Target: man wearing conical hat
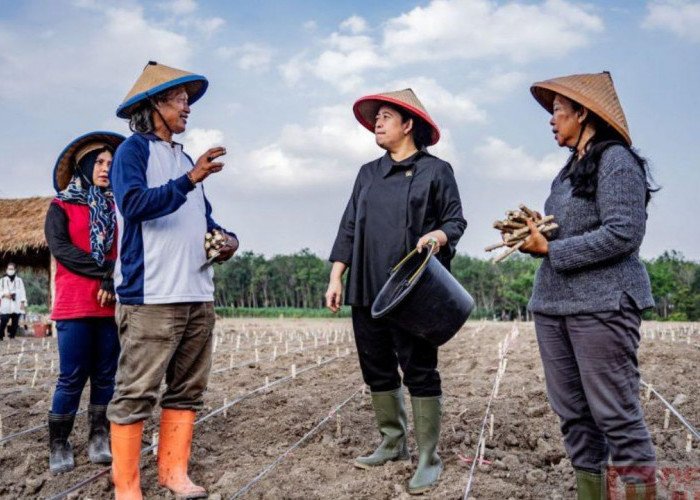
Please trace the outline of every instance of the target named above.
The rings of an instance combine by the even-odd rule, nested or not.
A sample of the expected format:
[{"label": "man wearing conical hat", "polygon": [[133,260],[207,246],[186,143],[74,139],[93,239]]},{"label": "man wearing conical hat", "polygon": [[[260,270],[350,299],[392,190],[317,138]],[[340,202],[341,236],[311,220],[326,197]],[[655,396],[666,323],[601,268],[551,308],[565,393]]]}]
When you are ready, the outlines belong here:
[{"label": "man wearing conical hat", "polygon": [[353,111],[360,124],[373,133],[378,146],[386,152],[383,156],[361,167],[340,225],[330,258],[333,263],[325,304],[333,311],[337,311],[342,303],[343,288],[341,278],[349,267],[345,303],[352,306],[353,327],[363,378],[370,388],[375,415],[382,441],[373,453],[355,459],[354,466],[363,469],[381,466],[390,461],[411,459],[407,444],[407,418],[402,385],[408,387],[411,397],[418,454],[416,470],[408,485],[409,494],[418,494],[428,491],[436,485],[442,470],[442,463],[437,453],[442,407],[441,379],[437,369],[438,348],[408,329],[399,328],[384,318],[373,319],[370,306],[389,277],[388,270],[413,249],[434,252],[438,260],[448,269],[457,244],[466,227],[456,181],[450,164],[429,153],[427,147],[437,143],[440,137],[439,129],[411,88],[363,97],[355,103]]},{"label": "man wearing conical hat", "polygon": [[185,131],[191,107],[204,93],[208,84],[206,78],[150,61],[116,112],[119,117],[127,118],[134,134],[122,144],[116,154],[110,176],[117,208],[119,255],[115,268],[115,288],[118,299],[116,315],[122,349],[118,367],[115,394],[107,410],[111,426],[113,461],[112,471],[116,499],[141,499],[139,460],[143,422],[151,415],[164,375],[167,387],[159,401],[162,408],[158,449],[158,483],[171,490],[179,498],[207,498],[205,489],[192,483],[187,473],[196,410],[201,409],[210,371],[214,320],[212,268],[202,264],[207,260],[204,246],[205,234],[216,229],[226,235],[226,243],[216,260],[223,261],[231,257],[239,245],[236,237],[215,223],[201,183],[208,177],[220,171],[225,164],[215,160],[226,153],[223,147],[210,148],[194,163],[172,137]]},{"label": "man wearing conical hat", "polygon": [[578,499],[604,499],[604,469],[610,460],[622,479],[628,499],[655,499],[655,450],[643,416],[639,394],[640,377],[637,355],[642,311],[654,305],[647,270],[638,256],[647,221],[646,207],[653,190],[646,162],[634,149],[626,120],[609,72],[565,76],[532,84],[531,91],[534,97],[552,116],[549,123],[558,146],[570,148],[571,156],[551,185],[551,192],[545,204],[545,213],[554,216],[559,228],[548,242],[530,221],[531,236],[519,250],[542,257],[529,306],[533,313],[550,404],[560,418],[565,447],[575,470]]}]

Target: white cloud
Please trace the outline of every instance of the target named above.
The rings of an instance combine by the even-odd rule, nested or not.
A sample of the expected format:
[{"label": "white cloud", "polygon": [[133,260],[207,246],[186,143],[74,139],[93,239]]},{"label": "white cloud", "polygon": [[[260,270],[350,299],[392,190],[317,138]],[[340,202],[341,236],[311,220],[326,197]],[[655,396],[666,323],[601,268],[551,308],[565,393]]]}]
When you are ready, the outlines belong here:
[{"label": "white cloud", "polygon": [[[194,128],[187,131],[181,140],[183,144],[184,150],[192,158],[194,162],[208,149],[214,147],[224,145],[224,135],[222,131],[215,129],[206,129]],[[226,162],[226,157],[222,157],[222,161]]]},{"label": "white cloud", "polygon": [[177,15],[183,15],[190,14],[198,9],[198,4],[193,0],[171,0],[173,1],[159,3],[158,6],[161,9]]},{"label": "white cloud", "polygon": [[494,137],[487,137],[483,144],[475,148],[474,152],[477,160],[474,164],[474,170],[487,177],[500,180],[519,182],[535,182],[545,180],[550,180],[558,173],[565,163],[568,155],[565,149],[546,155],[540,159],[535,158],[527,154],[522,147],[513,147],[502,140]]},{"label": "white cloud", "polygon": [[316,30],[317,29],[317,25],[316,21],[312,20],[307,20],[309,21],[304,22],[302,26],[302,27],[305,31],[312,32]]},{"label": "white cloud", "polygon": [[340,25],[340,29],[344,31],[348,31],[353,34],[360,34],[367,31],[368,27],[366,22],[364,18],[357,16],[353,16],[343,21]]},{"label": "white cloud", "polygon": [[406,62],[463,59],[467,60],[498,56],[508,58],[517,63],[562,56],[574,49],[586,46],[590,41],[593,34],[603,31],[603,24],[600,18],[587,12],[584,7],[564,0],[550,0],[537,4],[524,4],[512,2],[502,4],[485,0],[433,0],[428,6],[415,8],[411,11],[387,22],[384,33],[383,48],[385,52],[391,52],[395,58]]},{"label": "white cloud", "polygon": [[419,76],[394,81],[386,85],[386,89],[398,89],[411,87],[430,115],[439,126],[442,120],[449,120],[455,122],[483,122],[486,118],[486,113],[475,104],[473,100],[464,94],[453,94],[433,79]]},{"label": "white cloud", "polygon": [[[152,59],[168,65],[187,68],[192,49],[191,41],[187,37],[146,20],[142,7],[93,9],[89,5],[73,14],[80,20],[69,34],[64,34],[61,43],[37,39],[31,32],[20,30],[0,32],[0,39],[3,49],[0,59],[0,99],[16,99],[31,96],[35,99],[48,93],[55,95],[70,95],[79,94],[85,89],[89,89],[93,95],[97,91],[107,91],[125,94],[148,60]],[[128,68],[128,72],[120,72],[120,78],[115,78],[115,68],[123,69]]]},{"label": "white cloud", "polygon": [[240,69],[247,70],[268,70],[272,59],[272,50],[267,47],[251,43],[247,43],[239,47],[221,47],[216,51],[220,56],[226,58],[237,58],[237,64]]},{"label": "white cloud", "polygon": [[[575,49],[590,45],[594,35],[604,30],[601,18],[589,12],[587,8],[566,0],[548,0],[535,4],[523,4],[512,1],[502,4],[486,0],[432,0],[426,7],[418,7],[385,22],[382,34],[379,38],[372,35],[365,20],[357,16],[352,16],[341,23],[338,31],[321,40],[317,54],[313,52],[295,56],[279,69],[288,83],[295,84],[305,75],[311,75],[329,83],[344,92],[356,91],[363,86],[370,71],[395,70],[407,65],[449,60],[487,60],[495,58],[505,58],[512,63],[523,64],[540,59],[562,58]],[[509,77],[493,83],[508,88],[515,84],[519,74],[515,69]]]},{"label": "white cloud", "polygon": [[649,2],[647,6],[648,13],[642,25],[644,27],[650,29],[660,29],[669,31],[681,38],[687,39],[693,42],[700,42],[700,31],[697,26],[700,26],[700,3],[683,0],[656,0],[658,1]]}]

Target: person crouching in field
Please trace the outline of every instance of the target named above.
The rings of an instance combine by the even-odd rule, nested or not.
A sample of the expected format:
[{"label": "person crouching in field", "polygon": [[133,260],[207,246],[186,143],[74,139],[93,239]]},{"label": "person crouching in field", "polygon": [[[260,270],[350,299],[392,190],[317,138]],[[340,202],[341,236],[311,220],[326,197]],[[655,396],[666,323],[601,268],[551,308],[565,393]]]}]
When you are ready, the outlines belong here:
[{"label": "person crouching in field", "polygon": [[370,312],[373,301],[389,277],[389,270],[415,247],[425,251],[433,250],[438,260],[447,268],[455,253],[455,248],[466,227],[459,194],[452,168],[448,163],[430,154],[426,148],[439,141],[439,130],[411,89],[362,97],[354,105],[355,116],[363,126],[374,133],[377,145],[386,151],[384,156],[361,167],[340,225],[329,260],[333,263],[326,299],[327,306],[334,312],[341,307],[343,293],[341,280],[346,268],[351,268],[347,283],[346,303],[352,306],[353,329],[364,381],[369,387],[382,442],[373,454],[355,459],[354,463],[359,469],[380,466],[391,460],[406,460],[410,458],[407,443],[407,418],[399,366],[404,374],[403,381],[411,395],[418,452],[417,470],[408,485],[409,493],[423,493],[436,485],[442,470],[442,463],[437,453],[442,409],[441,379],[437,369],[438,349],[424,340],[391,324],[385,319],[373,319]]},{"label": "person crouching in field", "polygon": [[550,123],[558,146],[570,148],[572,155],[553,182],[544,212],[554,215],[559,228],[548,242],[530,222],[531,237],[519,250],[544,258],[537,273],[529,308],[533,313],[550,404],[560,418],[565,447],[575,469],[578,499],[602,499],[603,470],[610,458],[626,485],[627,498],[655,498],[655,451],[643,416],[639,394],[640,376],[637,355],[640,339],[641,312],[654,305],[647,271],[639,256],[647,219],[646,208],[652,192],[646,162],[633,149],[625,117],[608,72],[597,74],[573,75],[535,83],[531,88],[533,96],[552,116]]},{"label": "person crouching in field", "polygon": [[54,169],[53,181],[57,194],[48,209],[45,222],[45,236],[52,255],[56,260],[55,295],[51,316],[56,323],[60,370],[48,419],[50,446],[49,464],[51,473],[56,474],[74,469],[74,455],[68,438],[71,433],[84,386],[90,378],[88,457],[92,463],[109,464],[112,460],[106,408],[114,392],[115,375],[120,348],[114,316],[114,289],[112,275],[117,254],[115,210],[108,175],[116,148],[126,138],[112,132],[93,132],[81,136],[70,143],[59,156]]},{"label": "person crouching in field", "polygon": [[158,482],[180,498],[207,498],[206,490],[192,482],[187,473],[196,410],[201,409],[211,366],[214,314],[212,268],[202,266],[207,259],[204,246],[205,234],[215,228],[226,235],[226,243],[217,260],[222,261],[231,258],[238,247],[238,239],[215,223],[201,183],[210,175],[222,170],[224,164],[215,160],[226,153],[223,147],[211,148],[194,163],[172,136],[185,131],[191,105],[203,95],[207,87],[206,78],[150,61],[116,112],[119,117],[129,119],[133,134],[120,147],[116,154],[111,176],[116,203],[119,232],[119,256],[115,269],[115,283],[118,300],[116,315],[122,350],[119,360],[115,393],[106,413],[111,422],[113,461],[112,472],[116,499],[141,499],[139,461],[144,420],[151,416],[163,376],[167,385],[160,402],[162,408],[158,448]]}]

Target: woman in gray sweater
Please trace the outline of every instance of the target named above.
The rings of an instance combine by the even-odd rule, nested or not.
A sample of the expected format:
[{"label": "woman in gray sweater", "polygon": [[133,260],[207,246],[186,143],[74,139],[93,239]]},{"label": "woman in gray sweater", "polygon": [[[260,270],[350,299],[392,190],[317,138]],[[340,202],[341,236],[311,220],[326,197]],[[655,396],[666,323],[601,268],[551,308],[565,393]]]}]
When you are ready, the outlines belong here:
[{"label": "woman in gray sweater", "polygon": [[655,453],[640,405],[637,352],[640,339],[641,312],[654,305],[647,272],[639,257],[639,249],[645,233],[647,204],[653,191],[645,161],[632,149],[627,124],[609,73],[573,75],[535,83],[531,88],[532,95],[552,116],[550,122],[557,145],[571,149],[571,157],[552,183],[550,195],[545,204],[545,212],[554,216],[559,228],[549,241],[530,223],[531,237],[520,250],[542,258],[529,307],[534,314],[536,331],[551,405],[560,418],[565,446],[576,472],[578,499],[601,498],[603,471],[610,459],[626,486],[628,498],[653,498],[655,487]]}]

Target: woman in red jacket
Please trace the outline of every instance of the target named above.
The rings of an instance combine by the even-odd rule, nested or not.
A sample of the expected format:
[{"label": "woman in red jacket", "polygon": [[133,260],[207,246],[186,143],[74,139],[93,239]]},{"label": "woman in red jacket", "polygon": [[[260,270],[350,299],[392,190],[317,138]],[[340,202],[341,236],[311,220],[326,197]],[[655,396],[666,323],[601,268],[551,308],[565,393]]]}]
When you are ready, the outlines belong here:
[{"label": "woman in red jacket", "polygon": [[88,456],[93,463],[111,463],[109,425],[106,416],[106,408],[112,396],[120,347],[114,317],[114,291],[112,273],[117,254],[115,213],[114,204],[109,186],[109,172],[116,147],[124,140],[123,136],[109,132],[91,132],[72,141],[59,156],[54,171],[54,186],[58,194],[49,207],[45,223],[45,234],[51,253],[56,260],[55,293],[52,316],[57,325],[60,371],[48,419],[50,443],[50,470],[54,475],[74,469],[73,451],[68,439],[71,432],[83,389],[89,377],[91,386],[88,410],[89,425]]}]

